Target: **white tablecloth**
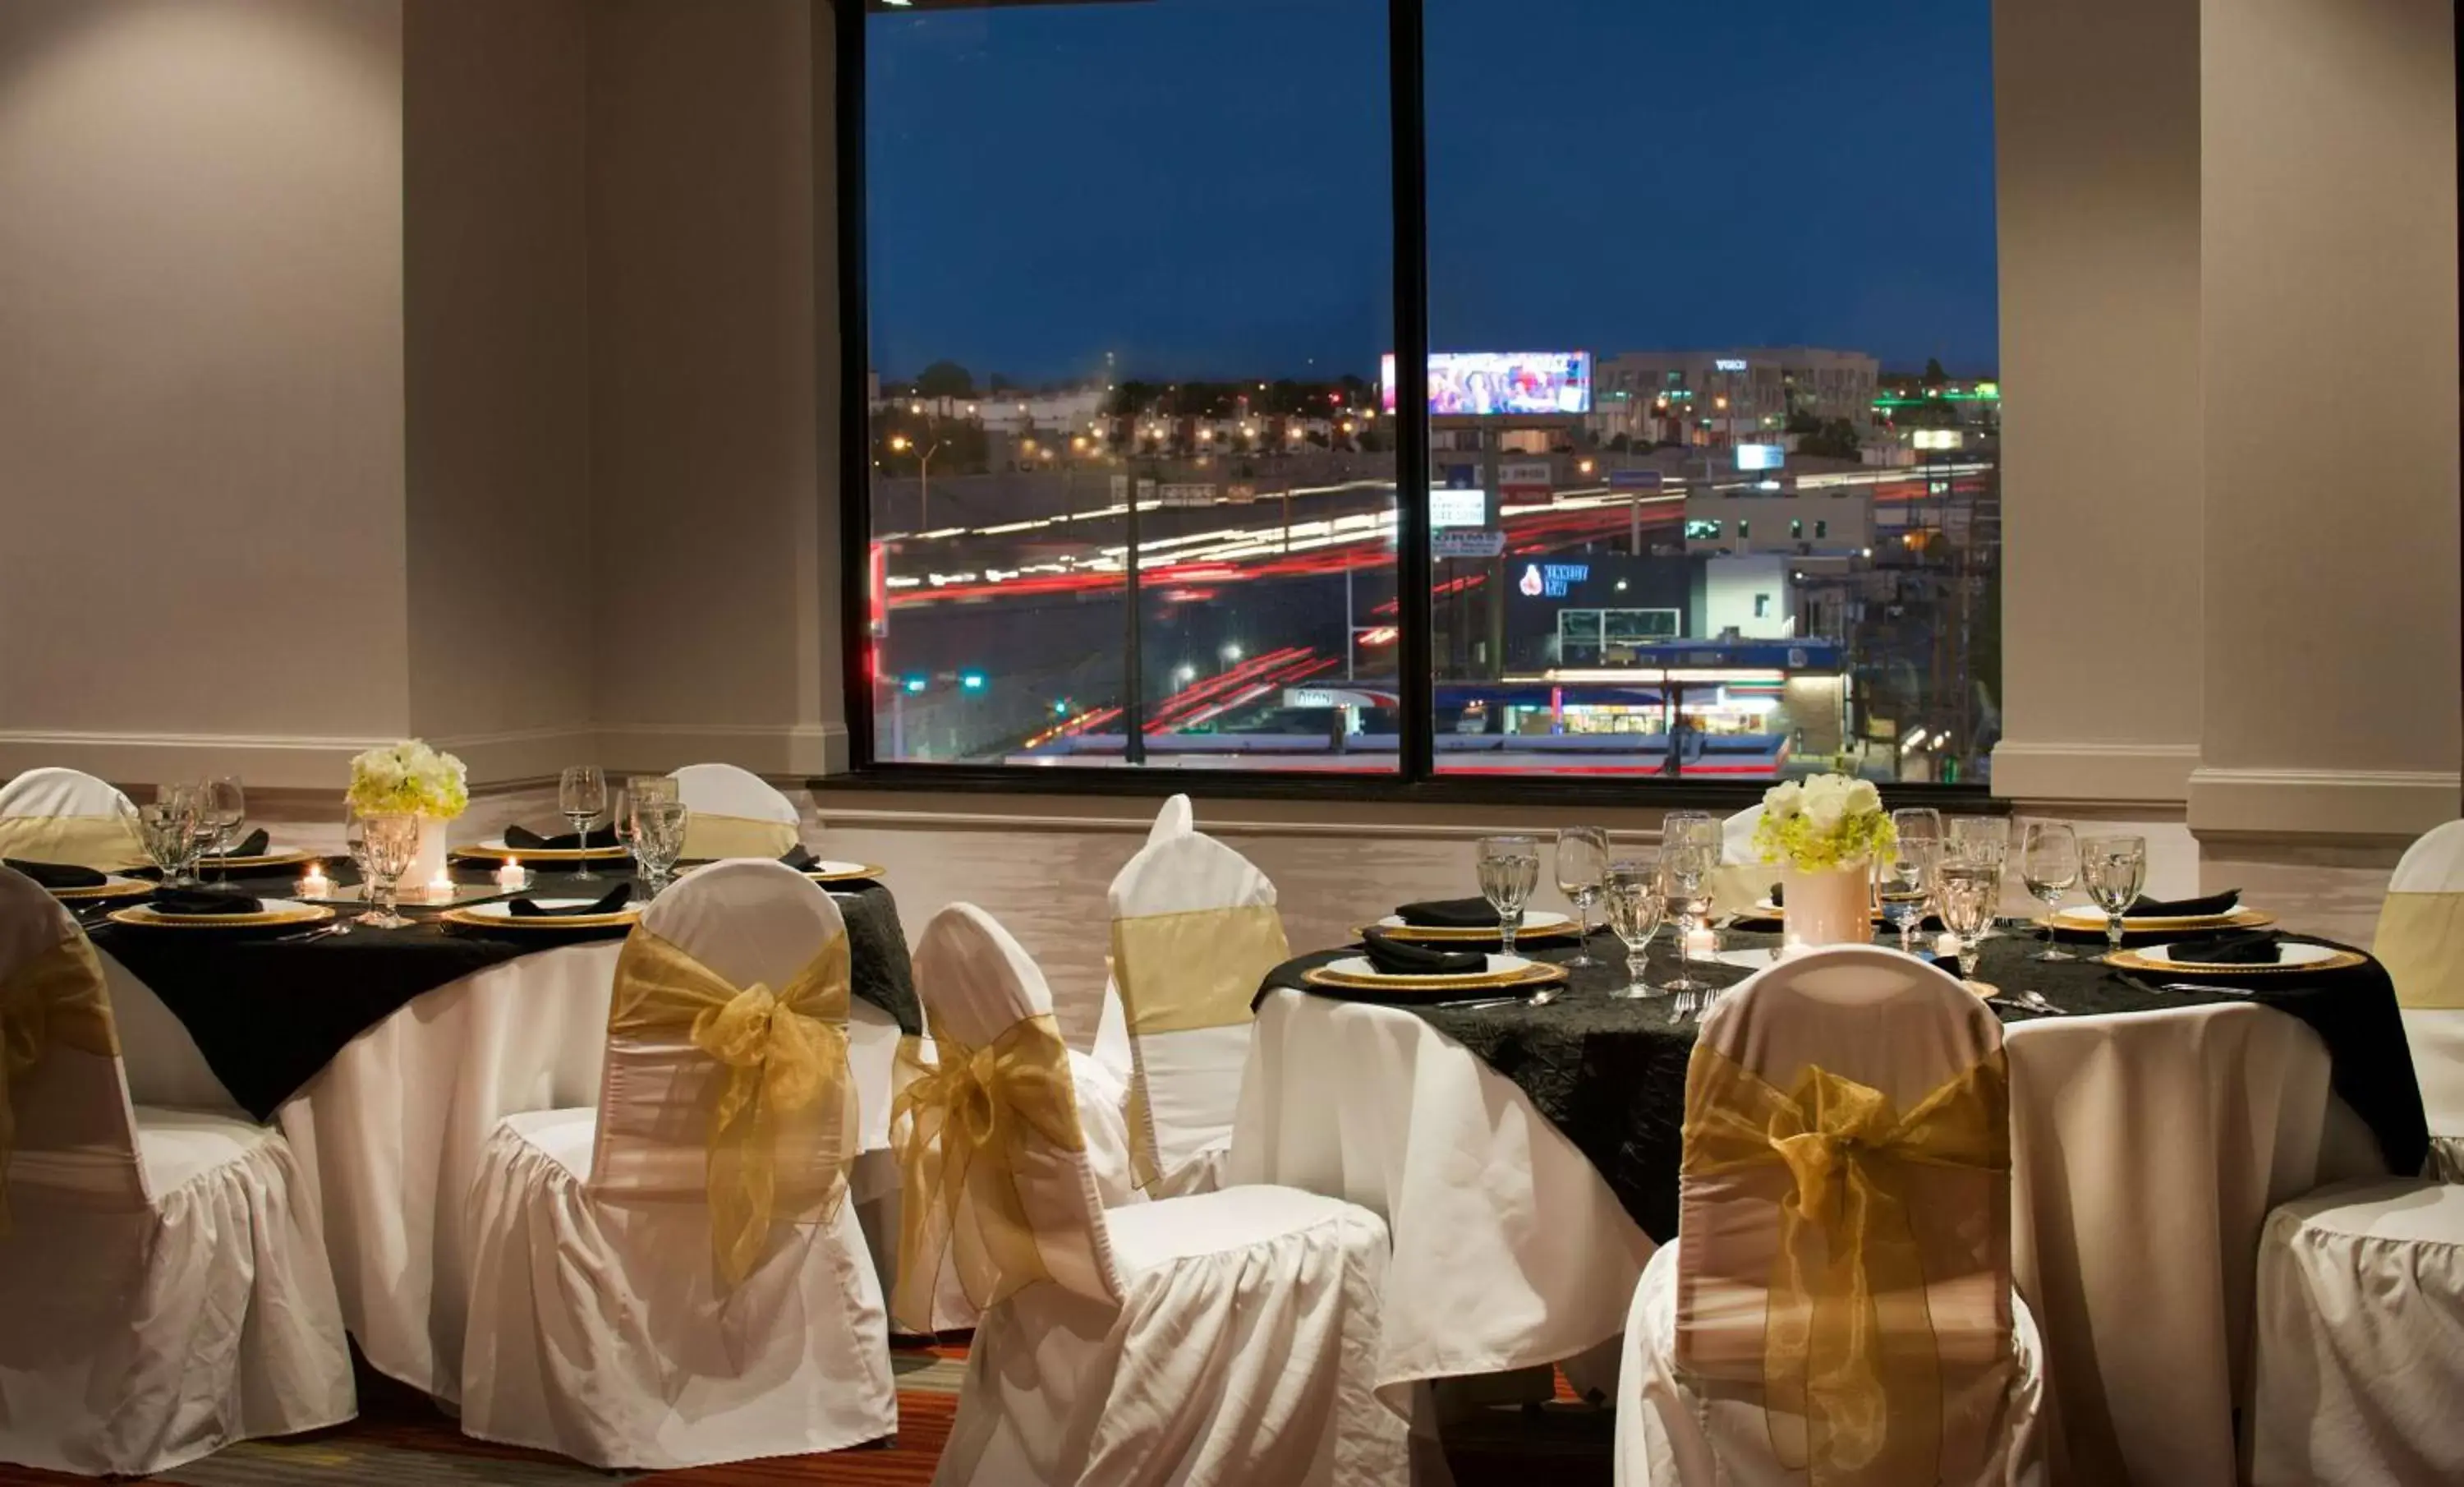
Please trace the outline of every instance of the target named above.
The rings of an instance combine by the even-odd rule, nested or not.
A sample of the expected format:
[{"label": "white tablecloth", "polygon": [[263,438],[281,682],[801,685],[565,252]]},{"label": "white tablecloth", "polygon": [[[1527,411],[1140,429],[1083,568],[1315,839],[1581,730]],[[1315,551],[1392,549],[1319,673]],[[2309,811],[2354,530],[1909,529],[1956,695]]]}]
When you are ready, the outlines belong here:
[{"label": "white tablecloth", "polygon": [[[595,1105],[618,942],[598,942],[528,954],[423,993],[355,1039],[275,1114],[303,1175],[297,1193],[318,1205],[345,1323],[373,1367],[445,1400],[458,1399],[468,1265],[463,1222],[482,1149],[495,1124],[508,1114]],[[118,963],[103,955],[133,1095],[138,1103],[237,1110],[175,1016]],[[862,1105],[866,1153],[887,1148],[890,1081],[899,1032],[888,1013],[858,1000],[850,1016],[850,1057]],[[870,1156],[857,1173],[857,1198],[864,1199],[867,1172],[881,1164]]]},{"label": "white tablecloth", "polygon": [[[2269,1207],[2323,1182],[2378,1168],[2368,1131],[2329,1097],[2326,1051],[2299,1020],[2254,1007],[2224,1005],[2131,1014],[2042,1019],[2011,1028],[2015,1278],[2040,1322],[2072,1482],[2226,1486],[2234,1480],[2231,1409],[2245,1392],[2256,1240]],[[1284,991],[1261,1005],[1230,1161],[1231,1181],[1285,1184],[1357,1202],[1388,1219],[1395,1246],[1383,1305],[1380,1385],[1519,1367],[1571,1357],[1617,1333],[1652,1245],[1585,1160],[1507,1079],[1414,1013]]]}]

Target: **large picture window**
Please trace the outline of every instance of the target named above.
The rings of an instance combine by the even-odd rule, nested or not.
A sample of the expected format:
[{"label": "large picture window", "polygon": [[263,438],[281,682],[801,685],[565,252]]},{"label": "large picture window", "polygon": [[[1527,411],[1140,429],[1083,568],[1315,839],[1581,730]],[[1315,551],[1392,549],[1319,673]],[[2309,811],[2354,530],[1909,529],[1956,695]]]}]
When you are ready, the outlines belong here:
[{"label": "large picture window", "polygon": [[1095,0],[870,3],[861,37],[861,272],[866,433],[862,696],[870,763],[1756,783],[1834,768],[1883,782],[1980,785],[1999,728],[1999,417],[1989,6],[1954,0],[1850,11],[1810,0],[1728,9],[1630,0]]}]

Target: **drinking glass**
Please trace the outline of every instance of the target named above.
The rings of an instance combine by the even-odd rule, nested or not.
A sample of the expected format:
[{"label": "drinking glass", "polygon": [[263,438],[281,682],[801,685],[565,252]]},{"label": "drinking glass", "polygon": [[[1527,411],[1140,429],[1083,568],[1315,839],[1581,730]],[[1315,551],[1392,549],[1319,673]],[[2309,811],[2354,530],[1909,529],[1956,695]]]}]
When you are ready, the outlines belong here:
[{"label": "drinking glass", "polygon": [[1556,835],[1554,863],[1557,887],[1576,906],[1579,937],[1576,956],[1562,963],[1570,967],[1589,967],[1601,964],[1590,957],[1583,945],[1593,929],[1589,919],[1592,906],[1601,894],[1608,866],[1609,842],[1605,830],[1592,827],[1570,827],[1561,829]]},{"label": "drinking glass", "polygon": [[2046,905],[2047,918],[2043,946],[2031,959],[2041,962],[2070,962],[2079,958],[2057,947],[2052,919],[2062,898],[2079,883],[2080,873],[2079,850],[2075,829],[2067,822],[2033,818],[2025,823],[2022,839],[2022,880],[2030,894]]},{"label": "drinking glass", "polygon": [[1996,888],[1992,908],[1980,934],[1982,938],[1991,938],[1998,933],[1999,884],[2007,869],[2011,828],[2008,817],[1966,815],[1947,819],[1943,856],[1946,862],[1964,862],[1991,870]]},{"label": "drinking glass", "polygon": [[347,853],[359,875],[364,898],[367,885],[371,880],[367,854],[364,825],[365,817],[358,809],[346,804],[344,810],[343,841]]},{"label": "drinking glass", "polygon": [[187,799],[175,797],[134,808],[133,815],[141,845],[161,872],[165,884],[178,884],[184,866],[194,850],[194,813]]},{"label": "drinking glass", "polygon": [[2080,881],[2094,903],[2105,912],[2108,954],[2121,949],[2125,913],[2144,889],[2146,870],[2145,839],[2134,834],[2084,839],[2079,843]]},{"label": "drinking glass", "polygon": [[1537,885],[1538,849],[1536,839],[1528,835],[1499,835],[1481,838],[1477,851],[1478,877],[1483,895],[1499,916],[1502,953],[1514,954],[1515,939],[1529,898]]},{"label": "drinking glass", "polygon": [[1921,840],[1941,843],[1945,838],[1943,819],[1938,810],[1919,807],[1895,810],[1890,813],[1896,835],[1902,840]]},{"label": "drinking glass", "polygon": [[665,888],[684,846],[688,809],[677,801],[653,799],[634,802],[634,851],[643,870],[648,896],[654,897]]},{"label": "drinking glass", "polygon": [[1660,857],[1656,854],[1617,861],[1609,865],[1603,894],[1608,923],[1626,949],[1629,984],[1615,994],[1629,998],[1640,998],[1661,994],[1646,981],[1647,946],[1663,920],[1666,902],[1662,888]]},{"label": "drinking glass", "polygon": [[360,817],[367,882],[364,893],[371,906],[353,922],[378,928],[401,928],[412,922],[396,912],[399,881],[416,857],[420,833],[420,817],[409,813],[378,813]]},{"label": "drinking glass", "polygon": [[1935,875],[1941,856],[1939,841],[1913,836],[1900,839],[1883,854],[1878,868],[1878,893],[1885,918],[1899,929],[1902,952],[1914,955],[1913,934],[1916,925],[1923,921],[1934,889]]},{"label": "drinking glass", "polygon": [[[212,845],[218,856],[227,857],[246,816],[244,791],[238,777],[226,775],[209,778],[199,785],[202,819],[212,829]],[[228,861],[220,862],[220,879],[228,887],[230,874]]]},{"label": "drinking glass", "polygon": [[1661,820],[1661,842],[1663,853],[1671,844],[1697,848],[1705,854],[1705,882],[1697,899],[1683,905],[1671,902],[1670,909],[1681,914],[1680,932],[1709,926],[1716,875],[1725,858],[1725,821],[1709,812],[1694,810],[1666,811]]},{"label": "drinking glass", "polygon": [[1661,887],[1667,912],[1677,914],[1680,936],[1679,976],[1661,988],[1670,992],[1690,993],[1708,989],[1705,984],[1695,981],[1690,974],[1691,951],[1686,942],[1687,930],[1708,892],[1710,877],[1718,860],[1716,854],[1697,840],[1663,841],[1661,855]]},{"label": "drinking glass", "polygon": [[1963,981],[1971,980],[1984,930],[1992,921],[1999,892],[2000,875],[1979,853],[1946,860],[1938,869],[1935,900],[1946,928],[1958,939],[1957,972]]},{"label": "drinking glass", "polygon": [[[587,848],[587,830],[606,807],[606,787],[604,772],[596,766],[566,766],[561,772],[559,788],[560,811],[573,826],[578,846]],[[588,858],[576,858],[577,870],[573,876],[576,881],[594,879],[599,876],[590,871]]]}]

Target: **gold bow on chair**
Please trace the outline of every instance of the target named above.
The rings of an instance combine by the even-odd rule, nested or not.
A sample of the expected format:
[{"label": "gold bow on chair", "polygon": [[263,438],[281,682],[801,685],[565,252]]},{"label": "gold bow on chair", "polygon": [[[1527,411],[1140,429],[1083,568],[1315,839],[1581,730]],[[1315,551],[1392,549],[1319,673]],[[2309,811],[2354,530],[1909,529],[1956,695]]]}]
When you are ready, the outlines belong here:
[{"label": "gold bow on chair", "polygon": [[[1929,1094],[1903,1118],[1882,1092],[1809,1065],[1786,1095],[1706,1045],[1697,1048],[1689,1073],[1683,1171],[1691,1178],[1771,1165],[1786,1168],[1793,1188],[1781,1202],[1780,1240],[1770,1278],[1763,1365],[1766,1406],[1782,1466],[1806,1470],[1815,1487],[1932,1482],[1940,1476],[1943,1387],[1940,1359],[1926,1308],[1927,1273],[1902,1191],[1911,1166],[1957,1167],[1991,1173],[2009,1170],[2005,1065],[1999,1051]],[[1918,1321],[1885,1323],[1884,1311],[1912,1309]]]},{"label": "gold bow on chair", "polygon": [[[1253,1020],[1251,1005],[1265,975],[1291,955],[1276,906],[1258,904],[1118,919],[1111,925],[1113,977],[1133,1041],[1145,1035],[1242,1025]],[[1153,1186],[1164,1176],[1155,1144],[1140,1057],[1128,1109],[1133,1174],[1140,1188]]]},{"label": "gold bow on chair", "polygon": [[966,1296],[980,1310],[1050,1275],[1021,1190],[1017,1164],[1030,1142],[1041,1141],[1058,1152],[1083,1152],[1085,1145],[1064,1043],[1051,1013],[1022,1018],[982,1049],[973,1049],[943,1032],[935,1032],[937,1063],[918,1071],[894,1101],[894,1131],[905,1187],[892,1316],[920,1333],[935,1330],[934,1296],[944,1259],[954,1268]]},{"label": "gold bow on chair", "polygon": [[81,866],[104,872],[119,872],[146,865],[150,860],[130,819],[115,814],[0,817],[0,857]]},{"label": "gold bow on chair", "polygon": [[2398,1004],[2408,1009],[2464,1009],[2464,892],[2390,892],[2387,895],[2371,948],[2392,980]]},{"label": "gold bow on chair", "polygon": [[701,810],[688,810],[683,855],[689,859],[711,860],[746,857],[778,858],[798,845],[798,827],[793,823],[746,817]]},{"label": "gold bow on chair", "polygon": [[[706,1180],[715,1261],[720,1279],[729,1289],[741,1282],[762,1259],[774,1223],[830,1218],[845,1193],[847,1167],[858,1128],[854,1087],[848,1071],[847,1022],[850,998],[850,957],[846,934],[836,934],[781,991],[759,985],[737,988],[669,941],[636,926],[619,959],[609,1028],[619,1037],[682,1036],[727,1070],[708,1115]],[[782,1150],[822,1181],[801,1183],[781,1199],[777,1170]]]},{"label": "gold bow on chair", "polygon": [[14,1084],[36,1067],[55,1045],[99,1056],[116,1056],[119,1047],[102,973],[90,943],[80,932],[76,933],[22,965],[0,985],[0,1235],[11,1230],[6,1187],[15,1138]]}]

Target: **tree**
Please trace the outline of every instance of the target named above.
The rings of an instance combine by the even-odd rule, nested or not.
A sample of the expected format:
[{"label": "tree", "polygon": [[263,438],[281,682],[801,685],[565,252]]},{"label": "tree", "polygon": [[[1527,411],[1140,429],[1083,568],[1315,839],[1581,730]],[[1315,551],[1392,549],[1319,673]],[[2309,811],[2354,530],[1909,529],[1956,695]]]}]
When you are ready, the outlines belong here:
[{"label": "tree", "polygon": [[1020,385],[1006,375],[996,371],[988,377],[987,386],[989,394],[997,396],[1023,390]]},{"label": "tree", "polygon": [[1938,388],[1947,385],[1949,380],[1938,358],[1929,358],[1926,364],[1923,379],[1924,385],[1930,388]]},{"label": "tree", "polygon": [[919,373],[914,384],[917,395],[927,397],[969,398],[975,395],[973,377],[968,370],[956,363],[945,360],[934,363]]},{"label": "tree", "polygon": [[1797,452],[1802,455],[1854,460],[1859,457],[1860,441],[1852,423],[1843,417],[1823,422],[1807,415],[1807,421],[1815,425],[1810,431],[1799,431]]}]

